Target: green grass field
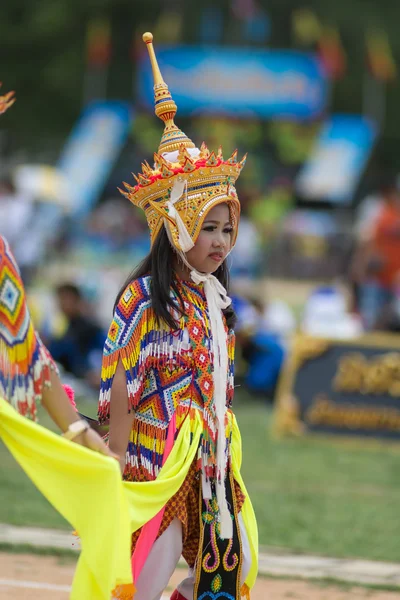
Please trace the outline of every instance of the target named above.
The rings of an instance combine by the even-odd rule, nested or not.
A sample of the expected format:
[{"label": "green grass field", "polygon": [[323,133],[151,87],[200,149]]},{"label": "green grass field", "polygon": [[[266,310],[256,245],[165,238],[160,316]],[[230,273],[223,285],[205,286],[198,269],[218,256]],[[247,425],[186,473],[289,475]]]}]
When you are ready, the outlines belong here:
[{"label": "green grass field", "polygon": [[[338,438],[273,439],[269,433],[272,412],[265,404],[252,400],[242,392],[236,395],[236,412],[241,429],[244,451],[242,472],[258,518],[261,545],[340,557],[355,556],[379,560],[400,561],[400,446],[377,444],[363,446],[362,442],[349,441]],[[0,446],[0,522],[21,525],[68,528],[69,527],[36,490],[14,461],[4,446]],[[79,404],[80,411],[93,416],[97,406]],[[48,425],[47,419],[41,422]]]}]

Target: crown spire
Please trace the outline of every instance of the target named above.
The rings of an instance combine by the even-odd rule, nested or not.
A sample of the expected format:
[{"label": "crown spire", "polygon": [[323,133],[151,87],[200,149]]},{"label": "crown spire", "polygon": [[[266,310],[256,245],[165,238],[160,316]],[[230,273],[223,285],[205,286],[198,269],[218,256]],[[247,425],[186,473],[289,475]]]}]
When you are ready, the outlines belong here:
[{"label": "crown spire", "polygon": [[170,93],[167,85],[164,81],[160,70],[158,64],[153,45],[153,35],[148,32],[143,34],[143,40],[146,44],[148,50],[153,73],[155,101],[155,114],[165,123],[165,127],[158,151],[159,154],[168,153],[180,149],[182,145],[186,148],[194,148],[195,146],[193,142],[175,125],[174,120],[177,111],[177,107]]}]

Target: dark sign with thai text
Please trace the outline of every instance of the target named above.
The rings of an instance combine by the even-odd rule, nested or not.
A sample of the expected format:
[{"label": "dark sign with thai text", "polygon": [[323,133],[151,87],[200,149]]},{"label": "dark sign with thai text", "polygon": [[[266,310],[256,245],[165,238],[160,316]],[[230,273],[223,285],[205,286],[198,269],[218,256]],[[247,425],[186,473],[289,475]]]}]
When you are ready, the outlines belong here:
[{"label": "dark sign with thai text", "polygon": [[345,341],[318,339],[299,336],[295,341],[292,353],[289,357],[281,380],[277,403],[276,426],[282,432],[311,432],[360,435],[371,437],[400,439],[400,336],[375,334],[366,336],[357,340]]}]

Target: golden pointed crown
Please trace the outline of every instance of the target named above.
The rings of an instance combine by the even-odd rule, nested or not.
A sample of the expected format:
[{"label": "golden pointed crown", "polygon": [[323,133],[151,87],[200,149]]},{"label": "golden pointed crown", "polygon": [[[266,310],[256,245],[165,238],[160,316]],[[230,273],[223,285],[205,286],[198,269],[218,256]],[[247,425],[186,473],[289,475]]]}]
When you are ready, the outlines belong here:
[{"label": "golden pointed crown", "polygon": [[148,49],[153,75],[154,82],[155,108],[155,113],[165,124],[164,131],[158,151],[160,154],[172,152],[179,149],[182,145],[186,148],[194,148],[195,144],[175,125],[174,118],[177,112],[177,107],[161,74],[155,54],[153,44],[153,35],[148,32],[143,35],[143,40],[146,44]]},{"label": "golden pointed crown", "polygon": [[206,215],[216,204],[227,203],[229,207],[234,231],[232,243],[236,240],[238,222],[240,213],[240,205],[234,185],[246,161],[246,155],[238,163],[236,150],[225,162],[220,146],[217,153],[210,152],[204,143],[198,148],[174,123],[177,107],[161,74],[154,51],[152,33],[144,33],[143,40],[147,46],[151,63],[154,81],[155,113],[165,124],[158,152],[154,154],[154,165],[153,169],[146,161],[142,165],[142,173],[134,176],[138,185],[132,186],[124,182],[125,191],[120,190],[131,202],[145,211],[151,235],[151,244],[155,240],[163,224],[167,222],[174,246],[181,251],[177,223],[170,217],[168,204],[172,188],[177,181],[185,183],[185,192],[174,206],[182,220],[192,241],[196,241]]}]

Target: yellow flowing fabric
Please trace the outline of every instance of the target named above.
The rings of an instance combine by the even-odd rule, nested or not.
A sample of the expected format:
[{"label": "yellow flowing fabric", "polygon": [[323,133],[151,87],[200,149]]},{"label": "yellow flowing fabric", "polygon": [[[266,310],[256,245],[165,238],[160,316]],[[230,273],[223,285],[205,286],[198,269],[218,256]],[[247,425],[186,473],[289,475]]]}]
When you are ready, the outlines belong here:
[{"label": "yellow flowing fabric", "polygon": [[71,600],[110,600],[112,590],[117,583],[132,584],[130,558],[130,523],[126,496],[123,492],[119,464],[113,459],[94,452],[67,440],[18,414],[4,399],[0,398],[0,437],[21,466],[40,491],[80,535],[82,549],[72,587]]},{"label": "yellow flowing fabric", "polygon": [[[135,531],[155,516],[168,501],[178,490],[182,484],[196,455],[203,429],[203,423],[200,411],[195,411],[195,416],[192,420],[186,419],[182,426],[171,452],[155,481],[145,482],[122,482],[127,495],[131,519],[131,532]],[[232,441],[231,446],[233,475],[246,496],[242,509],[242,514],[251,550],[251,567],[245,583],[250,590],[255,584],[258,570],[258,533],[256,519],[251,502],[240,473],[242,458],[242,444],[239,428],[234,414],[230,411],[227,418],[231,420],[232,430]]]},{"label": "yellow flowing fabric", "polygon": [[[47,499],[79,533],[82,549],[72,587],[71,600],[109,600],[116,585],[132,584],[130,557],[131,534],[154,516],[180,488],[196,455],[202,430],[202,415],[196,411],[195,419],[184,422],[168,458],[155,481],[145,482],[122,482],[117,461],[71,442],[22,417],[4,400],[0,397],[0,437],[27,474]],[[253,510],[240,475],[241,453],[241,438],[235,418],[231,415],[233,420],[232,459],[234,475],[246,496],[242,511],[251,548],[252,564],[246,583],[251,590],[257,575],[258,555],[257,528]]]}]

